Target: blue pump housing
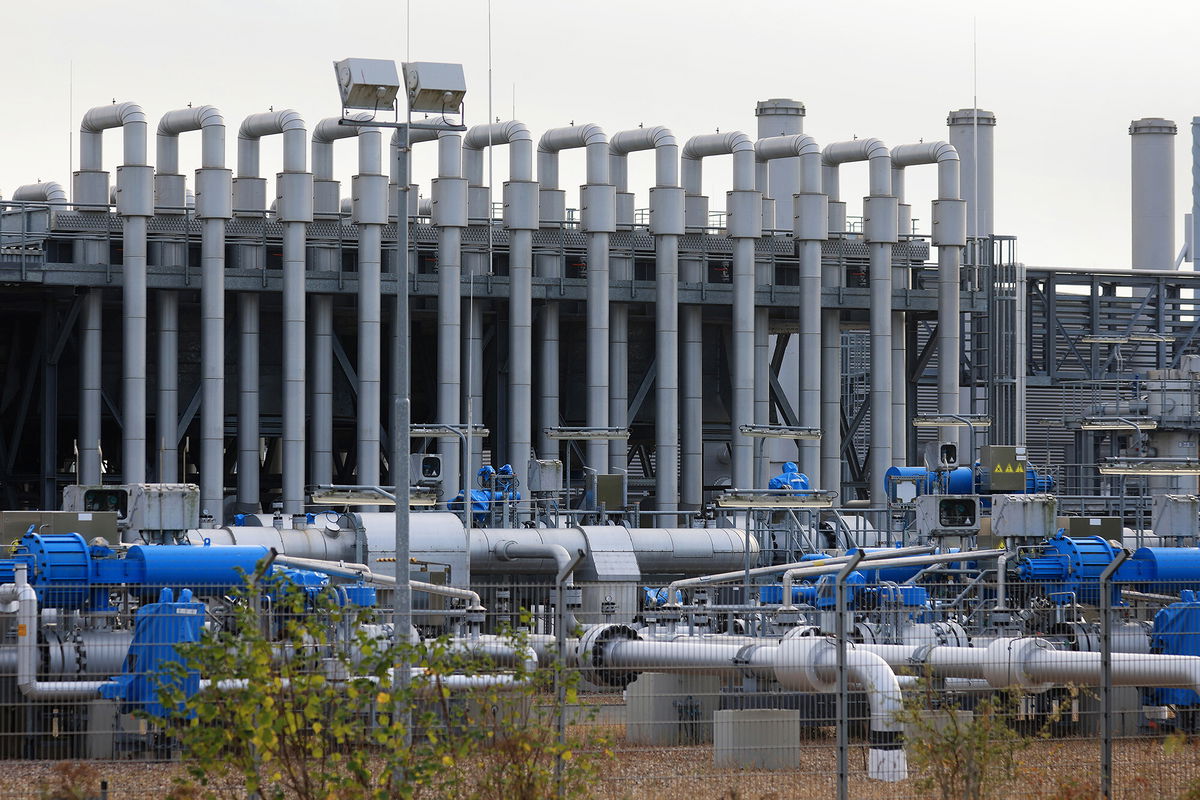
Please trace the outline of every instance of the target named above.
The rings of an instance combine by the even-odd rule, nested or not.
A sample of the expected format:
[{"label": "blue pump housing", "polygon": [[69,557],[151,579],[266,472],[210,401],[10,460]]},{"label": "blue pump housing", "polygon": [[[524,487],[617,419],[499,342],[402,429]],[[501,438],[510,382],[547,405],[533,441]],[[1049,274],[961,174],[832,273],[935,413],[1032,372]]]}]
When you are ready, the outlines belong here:
[{"label": "blue pump housing", "polygon": [[[1062,529],[1055,536],[1043,543],[1041,555],[1022,558],[1018,566],[1018,575],[1021,580],[1045,584],[1044,589],[1049,598],[1062,606],[1074,601],[1092,605],[1099,605],[1099,576],[1116,555],[1115,548],[1106,540],[1098,536],[1070,538],[1065,535]],[[1116,587],[1114,587],[1114,602],[1120,602],[1116,597]]]},{"label": "blue pump housing", "polygon": [[121,674],[101,686],[101,695],[107,699],[121,701],[120,713],[142,710],[154,716],[165,717],[178,709],[167,709],[160,701],[160,688],[168,686],[181,690],[185,697],[191,697],[199,690],[199,673],[191,671],[181,677],[169,674],[168,669],[182,660],[176,645],[199,641],[206,608],[203,603],[193,602],[191,589],[182,589],[177,603],[171,588],[163,588],[158,602],[141,607],[136,614],[134,634]]},{"label": "blue pump housing", "polygon": [[[1175,655],[1200,656],[1200,598],[1195,591],[1185,590],[1181,592],[1181,601],[1162,608],[1155,616],[1150,642],[1151,653]],[[1181,688],[1154,688],[1145,691],[1145,702],[1150,705],[1166,705],[1189,706],[1200,705],[1200,696],[1195,691]]]}]

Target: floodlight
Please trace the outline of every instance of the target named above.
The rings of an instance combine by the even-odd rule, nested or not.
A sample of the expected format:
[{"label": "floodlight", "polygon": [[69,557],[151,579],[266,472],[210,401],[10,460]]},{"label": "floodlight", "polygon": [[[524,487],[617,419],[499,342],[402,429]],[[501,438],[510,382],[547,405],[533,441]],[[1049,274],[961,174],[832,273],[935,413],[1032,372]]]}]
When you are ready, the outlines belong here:
[{"label": "floodlight", "polygon": [[1089,416],[1083,418],[1081,424],[1081,430],[1141,431],[1157,429],[1157,420],[1145,417]]},{"label": "floodlight", "polygon": [[481,424],[465,425],[418,424],[410,426],[410,438],[438,438],[465,437],[484,438],[490,435],[490,430]]},{"label": "floodlight", "polygon": [[773,490],[749,491],[733,490],[717,496],[715,503],[718,507],[727,508],[756,509],[767,508],[830,508],[838,494],[831,490],[788,490]]},{"label": "floodlight", "polygon": [[465,76],[461,64],[428,62],[409,62],[402,65],[407,90],[409,107],[411,111],[441,114],[458,114],[466,92]]},{"label": "floodlight", "polygon": [[1131,337],[1125,336],[1103,335],[1085,335],[1078,340],[1082,343],[1101,344],[1122,344],[1129,341]]},{"label": "floodlight", "polygon": [[821,428],[777,425],[741,425],[739,429],[741,433],[752,437],[813,440],[822,439],[823,433]]},{"label": "floodlight", "polygon": [[1099,467],[1099,473],[1106,475],[1134,475],[1151,476],[1174,475],[1200,475],[1200,459],[1192,458],[1177,458],[1143,459],[1124,457],[1111,457],[1104,460]]},{"label": "floodlight", "polygon": [[397,94],[401,86],[395,63],[391,60],[350,58],[334,62],[335,70],[343,108],[368,110],[389,109],[393,108]]},{"label": "floodlight", "polygon": [[978,414],[948,415],[941,414],[917,415],[912,418],[911,424],[915,427],[966,427],[983,428],[990,427],[992,421],[990,416]]},{"label": "floodlight", "polygon": [[630,435],[628,428],[618,427],[549,427],[544,429],[544,434],[549,440],[620,440],[628,439]]},{"label": "floodlight", "polygon": [[309,487],[310,503],[321,505],[359,506],[366,505],[394,505],[394,495],[381,487],[351,486],[323,486]]}]

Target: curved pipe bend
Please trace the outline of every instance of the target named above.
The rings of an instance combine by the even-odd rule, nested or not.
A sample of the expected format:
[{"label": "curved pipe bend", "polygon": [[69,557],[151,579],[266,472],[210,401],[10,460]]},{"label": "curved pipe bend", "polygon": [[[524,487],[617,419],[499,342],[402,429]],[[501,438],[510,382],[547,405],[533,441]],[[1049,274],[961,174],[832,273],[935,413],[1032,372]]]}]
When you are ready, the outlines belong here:
[{"label": "curved pipe bend", "polygon": [[671,130],[663,126],[652,127],[621,131],[614,134],[609,142],[610,152],[615,155],[625,155],[631,152],[662,147],[677,146],[677,140]]},{"label": "curved pipe bend", "polygon": [[239,139],[256,140],[268,135],[283,133],[290,130],[305,130],[305,121],[295,110],[287,109],[276,112],[261,112],[249,115],[244,120],[239,130]]},{"label": "curved pipe bend", "polygon": [[143,109],[139,104],[132,102],[123,102],[105,106],[95,107],[86,112],[81,122],[80,130],[84,133],[99,133],[106,129],[120,127],[132,123],[145,123],[146,119]]},{"label": "curved pipe bend", "polygon": [[53,205],[66,204],[68,200],[66,191],[59,183],[52,181],[27,184],[17,187],[10,199],[14,201],[35,202],[45,202]]},{"label": "curved pipe bend", "polygon": [[899,145],[891,149],[893,168],[903,168],[914,165],[940,163],[946,161],[959,161],[959,156],[957,150],[954,146],[944,141],[934,141],[936,142],[905,144]]},{"label": "curved pipe bend", "polygon": [[806,134],[795,134],[785,136],[771,137],[757,140],[753,145],[757,161],[765,161],[780,158],[821,155],[821,148],[814,138]]},{"label": "curved pipe bend", "polygon": [[594,123],[587,123],[579,126],[569,126],[550,129],[545,132],[539,141],[537,149],[539,153],[556,153],[565,149],[584,147],[597,144],[607,144],[607,138],[602,128]]},{"label": "curved pipe bend", "polygon": [[177,136],[184,132],[199,130],[213,126],[224,126],[224,118],[220,111],[212,105],[204,105],[195,107],[175,110],[165,113],[160,119],[157,131],[157,136]]},{"label": "curved pipe bend", "polygon": [[480,150],[490,145],[511,144],[518,141],[528,141],[532,143],[532,134],[524,123],[514,120],[474,126],[467,131],[464,137],[463,144],[463,150]]},{"label": "curved pipe bend", "polygon": [[704,134],[690,137],[684,145],[681,156],[685,160],[695,160],[710,156],[729,154],[754,150],[754,144],[747,135],[739,130],[725,133]]}]

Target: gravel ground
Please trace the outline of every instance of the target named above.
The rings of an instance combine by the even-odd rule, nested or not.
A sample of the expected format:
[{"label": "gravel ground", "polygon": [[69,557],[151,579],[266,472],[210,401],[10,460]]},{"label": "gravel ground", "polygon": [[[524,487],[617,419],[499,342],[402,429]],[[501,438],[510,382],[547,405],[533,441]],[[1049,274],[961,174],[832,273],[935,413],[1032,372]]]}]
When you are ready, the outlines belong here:
[{"label": "gravel ground", "polygon": [[[714,768],[710,745],[675,747],[632,747],[614,743],[614,758],[604,766],[595,797],[599,800],[641,800],[645,798],[688,798],[692,800],[822,800],[836,796],[836,752],[831,738],[811,740],[804,747],[799,768],[784,772],[760,772]],[[97,787],[99,779],[107,781],[108,797],[117,800],[162,800],[171,792],[174,778],[184,773],[180,763],[92,762],[83,766],[66,762],[0,761],[0,798],[49,798],[55,795],[40,793],[39,787],[55,785],[64,769],[84,769],[82,776]],[[1098,777],[1099,741],[1066,739],[1037,742],[1019,755],[1016,777],[997,790],[996,797],[1038,800],[1081,800],[1095,797]],[[1181,797],[1191,784],[1200,785],[1200,742],[1167,752],[1161,739],[1135,739],[1116,742],[1114,765],[1114,797],[1141,800]],[[911,779],[900,783],[881,783],[865,779],[865,748],[857,743],[851,749],[851,797],[861,800],[922,800],[930,795]]]}]

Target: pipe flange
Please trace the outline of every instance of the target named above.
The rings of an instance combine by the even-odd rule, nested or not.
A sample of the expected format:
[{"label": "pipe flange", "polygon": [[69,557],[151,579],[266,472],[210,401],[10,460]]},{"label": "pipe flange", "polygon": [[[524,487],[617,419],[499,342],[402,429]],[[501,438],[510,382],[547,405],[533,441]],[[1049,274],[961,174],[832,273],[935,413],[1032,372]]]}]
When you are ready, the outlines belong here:
[{"label": "pipe flange", "polygon": [[993,688],[1002,689],[1017,687],[1028,692],[1039,693],[1048,690],[1054,684],[1045,682],[1038,682],[1031,678],[1024,666],[1037,651],[1052,648],[1051,642],[1034,636],[1008,639],[997,639],[987,647],[987,659],[982,670],[983,676]]},{"label": "pipe flange", "polygon": [[588,629],[579,641],[576,653],[576,661],[579,668],[586,671],[586,677],[597,684],[610,687],[623,688],[638,677],[638,673],[634,671],[613,669],[606,665],[605,658],[608,644],[619,641],[633,641],[639,638],[636,631],[629,626],[620,624],[594,626]]}]

